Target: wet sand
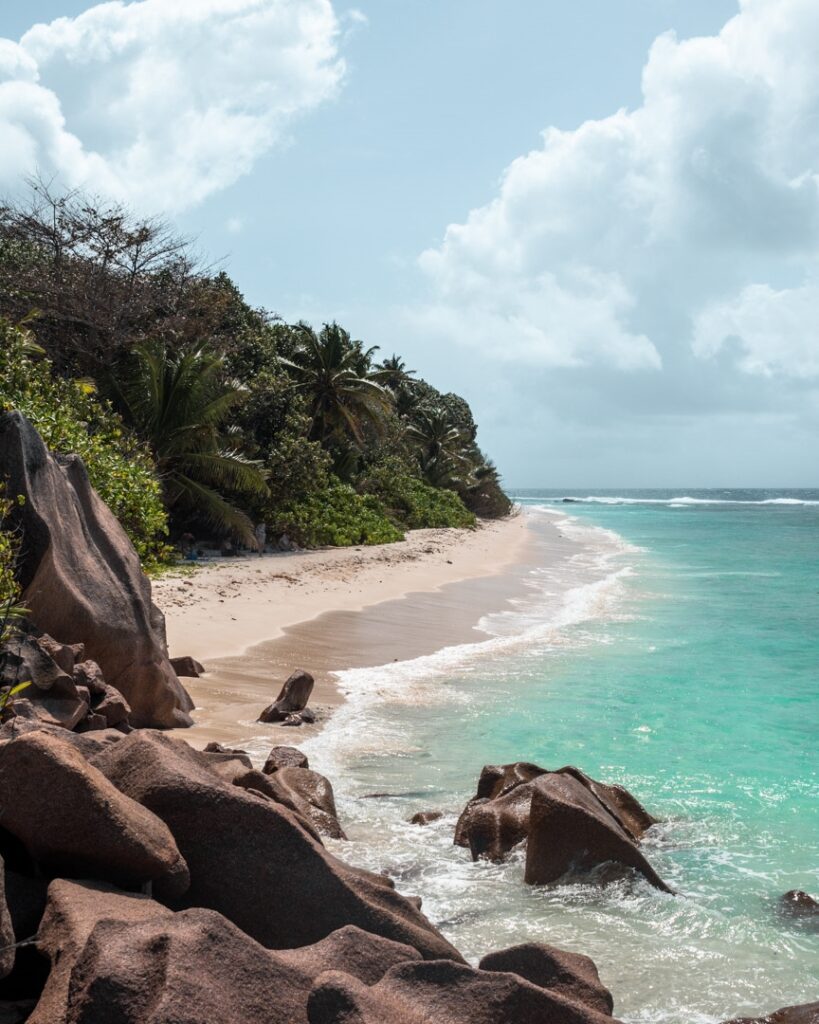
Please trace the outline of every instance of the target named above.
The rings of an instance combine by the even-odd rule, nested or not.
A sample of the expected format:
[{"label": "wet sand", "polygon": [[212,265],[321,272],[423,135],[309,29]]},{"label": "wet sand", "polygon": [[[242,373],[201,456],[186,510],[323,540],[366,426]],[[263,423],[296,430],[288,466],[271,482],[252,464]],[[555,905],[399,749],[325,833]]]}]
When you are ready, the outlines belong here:
[{"label": "wet sand", "polygon": [[[542,565],[543,541],[536,550],[524,515],[476,531],[415,531],[403,545],[304,553],[216,565],[187,580],[163,579],[155,589],[155,597],[167,616],[171,654],[189,653],[203,661],[208,673],[199,680],[184,680],[196,704],[195,725],[185,737],[197,747],[214,740],[227,745],[258,747],[297,743],[313,734],[344,697],[333,673],[350,668],[369,667],[431,654],[447,646],[482,641],[488,636],[476,627],[485,614],[502,610],[526,591],[528,570],[535,560]],[[317,725],[297,728],[258,724],[256,717],[277,695],[282,682],[295,667],[309,670],[317,680],[310,706],[319,716]],[[554,557],[565,554],[569,543],[555,526],[550,544]],[[219,603],[218,620],[235,624],[222,643],[221,623],[213,621],[214,596]]]}]

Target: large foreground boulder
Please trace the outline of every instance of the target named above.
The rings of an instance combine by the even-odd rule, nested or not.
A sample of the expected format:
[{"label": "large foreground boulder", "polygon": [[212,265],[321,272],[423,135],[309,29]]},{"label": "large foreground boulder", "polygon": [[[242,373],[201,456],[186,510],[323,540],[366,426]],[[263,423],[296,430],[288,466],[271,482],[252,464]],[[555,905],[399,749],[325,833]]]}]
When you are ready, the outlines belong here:
[{"label": "large foreground boulder", "polygon": [[531,884],[544,884],[556,881],[568,873],[587,873],[602,863],[615,862],[638,871],[660,890],[670,891],[639,850],[639,840],[656,821],[624,788],[597,782],[570,765],[553,772],[524,762],[502,766],[487,766],[482,771],[476,796],[467,804],[456,826],[455,844],[469,847],[473,858],[500,861],[517,845],[527,842],[525,880]]},{"label": "large foreground boulder", "polygon": [[809,1004],[805,1004],[787,1007],[777,1010],[766,1016],[753,1018],[737,1018],[723,1024],[819,1024],[819,1001]]},{"label": "large foreground boulder", "polygon": [[76,456],[50,455],[33,426],[19,412],[0,414],[0,479],[6,480],[6,495],[25,499],[11,513],[23,537],[20,571],[24,602],[37,626],[62,643],[83,643],[86,655],[100,666],[107,682],[123,694],[131,708],[133,725],[166,728],[190,725],[192,702],[173,670],[166,654],[163,616],[152,602],[150,583],[141,570],[139,558],[123,528],[91,486],[82,461]]},{"label": "large foreground boulder", "polygon": [[406,963],[393,968],[375,985],[367,986],[346,973],[330,972],[321,977],[314,986],[308,1002],[308,1024],[459,1024],[614,1024],[611,1016],[582,1001],[577,1001],[558,991],[542,987],[516,974],[478,970],[450,961]]},{"label": "large foreground boulder", "polygon": [[51,884],[48,906],[41,926],[40,947],[53,963],[48,982],[32,1019],[33,1024],[197,1024],[205,1021],[223,1024],[306,1024],[306,1003],[312,983],[321,973],[341,967],[366,985],[375,984],[393,965],[420,959],[416,950],[348,926],[316,944],[300,949],[277,952],[268,951],[213,910],[191,909],[174,914],[149,898],[134,896],[96,885],[76,884],[58,880]]},{"label": "large foreground boulder", "polygon": [[226,782],[207,766],[202,755],[183,742],[158,733],[135,732],[96,754],[91,762],[122,792],[143,805],[167,824],[190,870],[191,886],[181,899],[168,902],[176,909],[197,906],[215,909],[268,948],[283,949],[315,943],[348,924],[416,948],[426,959],[461,957],[409,900],[399,895],[387,878],[351,867],[330,855],[290,810],[264,795]]},{"label": "large foreground boulder", "polygon": [[37,730],[0,745],[0,824],[21,842],[36,865],[48,870],[104,879],[127,885],[154,883],[166,894],[177,897],[188,887],[188,870],[166,825],[146,808],[118,791],[98,770],[91,766],[74,746],[60,736]]}]

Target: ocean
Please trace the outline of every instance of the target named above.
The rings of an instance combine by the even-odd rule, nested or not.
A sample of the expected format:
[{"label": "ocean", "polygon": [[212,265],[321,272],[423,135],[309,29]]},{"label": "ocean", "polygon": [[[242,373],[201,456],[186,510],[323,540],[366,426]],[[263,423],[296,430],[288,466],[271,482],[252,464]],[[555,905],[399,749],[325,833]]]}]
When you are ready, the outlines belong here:
[{"label": "ocean", "polygon": [[[628,1023],[706,1024],[819,999],[819,931],[780,913],[778,898],[793,887],[819,894],[819,491],[633,491],[568,493],[543,490],[517,495],[537,537],[556,526],[574,545],[557,565],[528,564],[524,598],[480,623],[490,639],[413,661],[341,674],[349,698],[320,735],[305,745],[314,766],[334,779],[340,814],[352,841],[338,848],[348,860],[392,875],[401,891],[422,896],[425,912],[473,963],[490,950],[526,941],[539,941],[591,955],[615,998],[615,1015]],[[520,851],[503,864],[472,863],[467,851],[451,845],[456,816],[474,791],[482,765],[530,760],[550,769],[572,763],[598,779],[627,786],[660,821],[643,844],[648,857],[678,895],[664,895],[635,877],[601,887],[578,883],[539,888],[524,886]],[[444,810],[442,819],[424,828],[406,823],[414,811]]]}]

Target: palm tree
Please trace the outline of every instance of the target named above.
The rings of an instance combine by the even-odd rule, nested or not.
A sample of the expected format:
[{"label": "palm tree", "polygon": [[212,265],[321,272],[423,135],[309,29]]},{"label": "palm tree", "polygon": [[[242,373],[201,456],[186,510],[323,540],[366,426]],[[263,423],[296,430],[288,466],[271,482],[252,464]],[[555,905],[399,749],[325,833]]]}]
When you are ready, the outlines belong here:
[{"label": "palm tree", "polygon": [[124,418],[149,445],[154,455],[169,510],[180,509],[195,513],[215,527],[234,534],[249,544],[253,538],[253,524],[246,514],[232,505],[221,493],[223,488],[260,496],[268,491],[261,465],[242,454],[225,420],[245,395],[241,385],[225,380],[223,358],[204,348],[172,351],[163,340],[140,344],[135,350],[135,365],[129,368],[128,377],[114,382],[115,395]]},{"label": "palm tree", "polygon": [[326,445],[334,437],[350,436],[358,444],[363,444],[365,427],[369,426],[382,434],[392,402],[390,392],[377,381],[377,375],[369,370],[373,349],[363,350],[360,342],[352,341],[347,331],[334,323],[323,327],[319,334],[305,325],[300,326],[301,338],[292,359],[279,360],[296,378],[295,387],[303,391],[307,397],[311,418],[310,438]]},{"label": "palm tree", "polygon": [[413,421],[407,428],[406,434],[415,445],[422,475],[431,485],[439,487],[468,487],[472,481],[472,461],[463,430],[453,422],[445,410],[438,407],[420,409],[415,412]]},{"label": "palm tree", "polygon": [[416,382],[411,379],[416,371],[407,369],[405,363],[399,356],[394,354],[393,356],[385,359],[376,367],[373,377],[394,393],[406,387],[412,387]]}]

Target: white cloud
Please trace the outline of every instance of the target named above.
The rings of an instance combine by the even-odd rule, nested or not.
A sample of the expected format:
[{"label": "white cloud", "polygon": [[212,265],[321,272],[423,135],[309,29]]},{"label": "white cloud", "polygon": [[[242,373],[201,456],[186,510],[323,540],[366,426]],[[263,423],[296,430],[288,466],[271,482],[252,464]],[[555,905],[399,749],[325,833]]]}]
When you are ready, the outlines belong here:
[{"label": "white cloud", "polygon": [[782,374],[800,378],[819,377],[819,286],[811,283],[794,289],[775,290],[765,283],[747,286],[734,298],[707,308],[697,317],[694,335],[694,349],[701,357],[712,357],[732,343],[740,366],[745,372],[769,377]]},{"label": "white cloud", "polygon": [[[461,223],[448,226],[442,245],[421,255],[420,264],[432,285],[433,296],[415,320],[440,335],[488,353],[505,351],[524,363],[561,368],[591,366],[661,370],[683,350],[708,359],[720,349],[713,339],[725,327],[742,334],[745,354],[738,366],[751,373],[817,374],[819,365],[811,340],[798,341],[796,322],[805,322],[812,308],[819,324],[819,290],[801,287],[819,251],[819,5],[815,0],[742,0],[739,12],[717,36],[680,41],[669,33],[655,40],[643,72],[643,105],[567,131],[546,130],[541,147],[515,160],[504,173],[497,196]],[[762,319],[767,328],[751,332],[750,318]]]},{"label": "white cloud", "polygon": [[11,187],[21,173],[38,168],[58,174],[67,185],[87,185],[148,209],[180,210],[235,182],[271,147],[283,143],[292,120],[335,96],[345,71],[338,53],[339,26],[330,0],[141,0],[127,4],[118,0],[93,6],[78,16],[32,27],[17,44],[0,39],[0,147],[3,151],[0,186]]}]

